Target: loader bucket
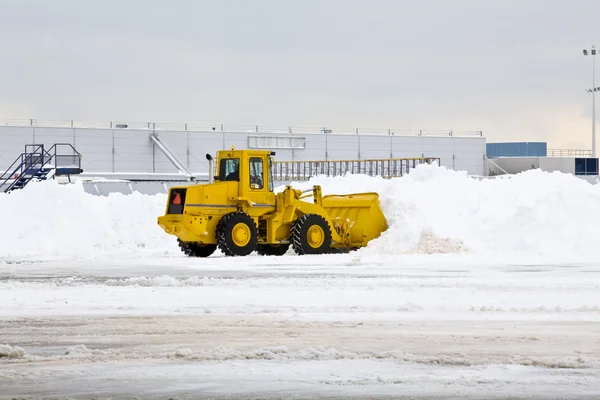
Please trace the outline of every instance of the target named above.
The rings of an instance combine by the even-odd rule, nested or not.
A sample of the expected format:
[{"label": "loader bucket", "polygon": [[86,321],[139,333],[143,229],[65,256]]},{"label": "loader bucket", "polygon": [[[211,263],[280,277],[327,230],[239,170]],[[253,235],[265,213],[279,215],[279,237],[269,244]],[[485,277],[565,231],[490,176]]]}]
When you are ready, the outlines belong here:
[{"label": "loader bucket", "polygon": [[344,229],[344,224],[347,223],[346,227],[349,231],[350,241],[350,247],[361,247],[365,246],[372,240],[380,236],[381,233],[387,229],[387,222],[379,204],[379,197],[377,193],[356,193],[358,194],[338,195],[332,195],[324,196],[321,203],[339,232],[339,228]]}]

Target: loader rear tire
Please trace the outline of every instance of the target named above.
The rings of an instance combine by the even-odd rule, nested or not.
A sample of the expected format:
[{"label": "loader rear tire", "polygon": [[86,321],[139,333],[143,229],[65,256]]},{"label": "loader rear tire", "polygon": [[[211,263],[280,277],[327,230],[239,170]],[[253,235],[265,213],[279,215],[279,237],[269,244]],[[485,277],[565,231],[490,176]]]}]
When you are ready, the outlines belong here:
[{"label": "loader rear tire", "polygon": [[234,212],[224,215],[217,225],[216,231],[218,248],[227,256],[245,256],[250,254],[256,249],[257,241],[257,228],[252,218],[243,212]]},{"label": "loader rear tire", "polygon": [[270,256],[283,256],[288,251],[290,244],[287,243],[283,244],[279,244],[275,245],[267,244],[258,244],[256,250],[259,255]]},{"label": "loader rear tire", "polygon": [[324,254],[330,252],[332,239],[331,236],[331,229],[325,219],[321,216],[317,214],[305,214],[298,218],[293,225],[291,232],[291,240],[293,249],[298,255],[313,254]]},{"label": "loader rear tire", "polygon": [[213,244],[207,244],[203,245],[195,243],[187,243],[183,242],[179,239],[177,239],[179,246],[183,253],[189,257],[208,257],[214,253],[217,249],[217,245]]}]

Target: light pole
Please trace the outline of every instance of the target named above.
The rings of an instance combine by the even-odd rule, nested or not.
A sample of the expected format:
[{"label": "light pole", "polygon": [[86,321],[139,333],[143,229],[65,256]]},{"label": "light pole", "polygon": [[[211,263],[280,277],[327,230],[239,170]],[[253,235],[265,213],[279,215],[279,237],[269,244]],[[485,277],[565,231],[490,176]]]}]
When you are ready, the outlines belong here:
[{"label": "light pole", "polygon": [[592,55],[592,88],[587,90],[587,92],[592,94],[592,158],[596,158],[596,150],[595,127],[595,92],[600,91],[600,87],[595,87],[595,57],[597,52],[594,45],[592,45],[591,50],[583,49],[583,55],[585,56]]}]

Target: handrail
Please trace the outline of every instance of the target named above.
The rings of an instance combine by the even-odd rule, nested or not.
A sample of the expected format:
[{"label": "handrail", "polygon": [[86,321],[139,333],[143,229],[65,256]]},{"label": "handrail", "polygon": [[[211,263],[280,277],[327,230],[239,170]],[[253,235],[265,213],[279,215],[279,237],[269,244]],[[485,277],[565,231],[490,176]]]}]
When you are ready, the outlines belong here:
[{"label": "handrail", "polygon": [[[33,169],[33,167],[39,165],[36,172],[43,169],[54,160],[64,155],[58,154],[58,146],[67,146],[71,148],[75,154],[74,157],[78,157],[78,167],[81,168],[81,154],[69,143],[55,143],[47,151],[43,144],[39,145],[26,145],[25,150],[2,175],[0,179],[0,186],[4,192],[8,192],[14,188],[26,171]],[[33,178],[33,174],[24,179],[27,183]],[[27,153],[27,147],[34,147],[33,151]],[[2,188],[12,179],[13,180],[6,188]],[[11,169],[18,163],[18,164],[12,171]],[[55,165],[55,169],[59,166]],[[9,170],[12,173],[8,174]]]},{"label": "handrail", "polygon": [[[2,175],[0,179],[0,188],[6,185],[6,183],[12,179],[15,179],[8,186],[4,191],[8,191],[13,188],[17,180],[14,176],[18,174],[19,178],[23,173],[23,168],[27,163],[27,161],[30,161],[29,164],[33,165],[33,156],[37,157],[41,156],[43,161],[45,155],[48,155],[44,148],[44,145],[25,145],[25,152],[20,155],[13,163]],[[34,146],[34,150],[30,152],[27,152],[27,147]],[[12,168],[18,163],[18,164],[13,170]]]},{"label": "handrail", "polygon": [[547,156],[550,157],[592,157],[592,150],[582,149],[547,149]]},{"label": "handrail", "polygon": [[5,180],[11,179],[10,176],[14,176],[14,174],[9,174],[8,176],[10,177],[5,177],[17,163],[22,164],[23,154],[22,154],[17,157],[17,158],[7,169],[1,176],[0,174],[0,186],[1,186],[7,181]]},{"label": "handrail", "polygon": [[71,143],[56,143],[51,146],[51,148],[46,152],[49,156],[53,149],[54,151],[54,155],[53,153],[52,158],[56,159],[56,157],[69,156],[66,154],[58,154],[58,147],[61,146],[66,146],[70,148],[74,154],[71,154],[71,156],[77,156],[79,159],[79,168],[81,165],[81,160],[82,156],[80,152],[77,151]]},{"label": "handrail", "polygon": [[[42,162],[39,169],[43,169],[46,164],[49,163],[52,158],[52,156],[49,152],[45,150],[44,145],[26,145],[25,148],[26,152],[21,154],[21,162],[10,175],[14,177],[18,171],[18,177],[22,176],[24,172],[24,169],[28,164],[30,168],[35,164],[41,164],[38,162],[34,163],[34,159],[39,162],[40,158]],[[14,181],[3,191],[7,192],[14,188],[19,180],[17,179],[12,180]],[[27,147],[34,146],[34,151],[27,153]],[[29,182],[33,177],[29,177],[26,181]],[[43,161],[46,160],[46,155],[48,158],[46,162]],[[4,185],[8,179],[2,184]]]}]

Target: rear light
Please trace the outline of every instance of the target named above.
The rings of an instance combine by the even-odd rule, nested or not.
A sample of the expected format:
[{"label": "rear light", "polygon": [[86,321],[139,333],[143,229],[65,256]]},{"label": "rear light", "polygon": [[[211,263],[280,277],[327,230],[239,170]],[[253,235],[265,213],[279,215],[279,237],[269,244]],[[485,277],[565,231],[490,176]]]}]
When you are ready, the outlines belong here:
[{"label": "rear light", "polygon": [[181,194],[178,192],[176,192],[174,197],[171,203],[173,205],[181,205],[182,203],[181,198]]}]

